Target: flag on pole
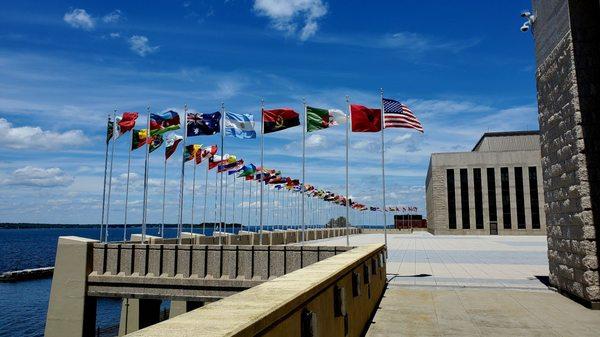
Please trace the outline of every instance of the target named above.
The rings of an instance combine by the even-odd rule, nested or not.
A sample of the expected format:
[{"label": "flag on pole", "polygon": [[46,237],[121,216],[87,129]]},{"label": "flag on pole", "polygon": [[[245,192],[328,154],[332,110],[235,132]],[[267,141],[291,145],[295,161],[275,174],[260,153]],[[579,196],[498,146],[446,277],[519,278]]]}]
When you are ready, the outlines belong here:
[{"label": "flag on pole", "polygon": [[202,145],[200,144],[191,144],[184,147],[184,155],[183,153],[184,158],[184,162],[197,158],[198,153],[201,149]]},{"label": "flag on pole", "polygon": [[176,134],[172,134],[168,136],[166,140],[165,159],[166,161],[176,150],[178,145],[183,139],[183,137]]},{"label": "flag on pole", "polygon": [[381,131],[381,109],[373,109],[360,105],[351,105],[351,112],[352,132],[377,132]]},{"label": "flag on pole", "polygon": [[147,129],[141,129],[139,130],[133,129],[133,135],[132,139],[131,150],[135,150],[141,147],[147,143],[148,139],[147,133]]},{"label": "flag on pole", "polygon": [[106,140],[106,144],[108,144],[113,137],[114,129],[114,123],[110,117],[108,117],[107,127]]},{"label": "flag on pole", "polygon": [[222,164],[227,163],[227,158],[228,160],[229,156],[230,155],[226,154],[222,157],[220,155],[214,154],[213,156],[209,157],[209,161],[208,166],[209,170],[213,169],[213,168],[217,167]]},{"label": "flag on pole", "polygon": [[212,145],[212,146],[205,148],[204,147],[201,151],[201,155],[196,157],[196,163],[199,164],[203,160],[208,159],[214,156],[218,151],[218,146],[216,145]]},{"label": "flag on pole", "polygon": [[262,111],[263,115],[264,126],[263,131],[265,134],[279,131],[300,125],[299,114],[293,110],[288,108],[281,108],[283,109],[264,110]]},{"label": "flag on pole", "polygon": [[423,126],[411,110],[405,105],[396,100],[383,98],[384,120],[384,128],[405,128],[414,129],[422,133],[424,132]]},{"label": "flag on pole", "polygon": [[160,114],[152,113],[150,123],[151,135],[162,134],[167,132],[176,130],[180,128],[180,118],[178,113],[174,111],[170,110]]},{"label": "flag on pole", "polygon": [[307,106],[306,108],[307,116],[307,122],[306,131],[310,132],[318,130],[345,123],[346,116],[341,110],[335,109],[324,109]]},{"label": "flag on pole", "polygon": [[115,117],[116,125],[116,130],[115,139],[119,138],[120,136],[134,128],[137,119],[139,115],[137,112],[125,112],[120,116]]},{"label": "flag on pole", "polygon": [[241,114],[226,112],[225,117],[225,135],[242,139],[251,139],[256,138],[256,132],[254,129],[255,124],[254,119],[252,114]]},{"label": "flag on pole", "polygon": [[151,153],[155,150],[159,148],[164,142],[164,139],[162,135],[158,134],[157,135],[151,136],[149,146],[149,152]]},{"label": "flag on pole", "polygon": [[243,166],[241,169],[241,172],[238,177],[247,177],[253,175],[257,170],[256,166],[253,164],[251,164],[247,166]]},{"label": "flag on pole", "polygon": [[190,137],[204,135],[213,135],[220,132],[220,126],[221,112],[215,112],[207,114],[195,113],[187,113],[187,136]]},{"label": "flag on pole", "polygon": [[233,169],[235,169],[241,167],[244,163],[244,162],[241,158],[240,160],[231,162],[228,161],[230,160],[227,160],[223,162],[219,165],[218,166],[217,172],[220,173]]}]

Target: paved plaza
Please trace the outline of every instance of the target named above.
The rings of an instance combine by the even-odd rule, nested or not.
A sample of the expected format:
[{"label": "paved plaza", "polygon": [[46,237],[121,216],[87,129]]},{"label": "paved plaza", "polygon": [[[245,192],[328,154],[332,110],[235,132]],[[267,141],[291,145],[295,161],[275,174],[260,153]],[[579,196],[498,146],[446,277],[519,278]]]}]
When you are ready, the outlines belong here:
[{"label": "paved plaza", "polygon": [[[548,275],[546,236],[434,236],[426,232],[416,232],[412,234],[388,234],[388,260],[387,269],[389,286],[366,336],[371,337],[406,336],[598,336],[600,329],[600,311],[592,311],[549,289],[544,283]],[[350,245],[356,245],[383,242],[383,234],[363,234],[350,236]],[[310,242],[309,245],[345,245],[346,237],[340,237]]]},{"label": "paved plaza", "polygon": [[[520,289],[534,289],[543,290],[548,289],[544,283],[549,273],[548,266],[546,236],[434,236],[426,232],[416,232],[412,234],[388,234],[388,260],[387,271],[390,285],[453,287],[482,287]],[[383,234],[363,234],[350,236],[350,245],[356,245],[383,242]],[[314,245],[345,245],[346,237],[335,238],[313,241],[307,244]]]}]

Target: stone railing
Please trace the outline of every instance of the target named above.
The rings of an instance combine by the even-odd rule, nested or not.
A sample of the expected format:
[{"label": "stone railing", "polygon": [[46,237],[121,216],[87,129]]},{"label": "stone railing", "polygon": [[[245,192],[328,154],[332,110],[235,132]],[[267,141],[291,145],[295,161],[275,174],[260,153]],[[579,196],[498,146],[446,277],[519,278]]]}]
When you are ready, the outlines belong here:
[{"label": "stone railing", "polygon": [[204,301],[213,301],[299,269],[351,249],[349,247],[289,246],[253,246],[148,244],[116,244],[94,243],[92,247],[92,269],[87,279],[89,296],[104,297],[144,297]]},{"label": "stone railing", "polygon": [[128,335],[133,337],[206,336],[214,337],[225,336],[360,336],[364,334],[383,294],[386,284],[385,247],[379,244],[359,247],[295,271],[247,290],[173,318],[132,333]]}]

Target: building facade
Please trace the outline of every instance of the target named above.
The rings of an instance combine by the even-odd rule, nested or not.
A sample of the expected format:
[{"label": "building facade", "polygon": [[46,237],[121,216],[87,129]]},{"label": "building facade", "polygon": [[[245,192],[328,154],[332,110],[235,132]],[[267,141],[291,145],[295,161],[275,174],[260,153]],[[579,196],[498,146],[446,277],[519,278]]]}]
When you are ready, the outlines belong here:
[{"label": "building facade", "polygon": [[539,137],[539,131],[521,131],[519,132],[501,132],[484,134],[471,152],[441,153],[432,153],[426,180],[426,200],[428,223],[428,231],[435,234],[509,235],[546,235],[546,219],[543,212],[544,198]]}]

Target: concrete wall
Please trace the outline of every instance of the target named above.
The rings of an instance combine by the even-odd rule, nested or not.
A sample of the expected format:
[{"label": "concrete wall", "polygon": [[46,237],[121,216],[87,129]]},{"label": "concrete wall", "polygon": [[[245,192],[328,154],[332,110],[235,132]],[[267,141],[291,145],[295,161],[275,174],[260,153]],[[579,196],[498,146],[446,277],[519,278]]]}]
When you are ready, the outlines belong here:
[{"label": "concrete wall", "polygon": [[237,336],[288,336],[292,337],[311,336],[361,336],[367,329],[371,318],[385,290],[386,280],[385,252],[383,245],[371,245],[357,248],[330,258],[214,303],[130,334],[129,336],[188,336],[192,331],[194,336],[202,337]]},{"label": "concrete wall", "polygon": [[[487,168],[495,168],[497,222],[498,222],[498,235],[546,235],[546,220],[543,215],[544,195],[540,151],[513,151],[491,152],[484,151],[480,152],[437,153],[431,155],[429,170],[426,182],[426,197],[428,221],[428,230],[433,234],[448,234],[459,235],[463,234],[490,235],[490,226],[487,175]],[[501,167],[509,167],[509,178],[510,200],[512,229],[503,229],[502,198],[500,171]],[[528,170],[529,166],[535,166],[537,170],[538,195],[540,218],[540,229],[532,229],[529,177]],[[526,222],[526,229],[517,229],[517,212],[514,167],[523,167],[523,185]],[[481,168],[483,221],[483,229],[476,229],[474,182],[473,168]],[[468,182],[470,229],[462,229],[462,215],[460,169],[468,169]],[[454,169],[455,193],[455,202],[457,229],[449,229],[447,181],[446,169]]]},{"label": "concrete wall", "polygon": [[600,97],[598,90],[600,83],[600,7],[599,1],[534,0],[533,4],[537,17],[534,27],[534,34],[536,47],[538,102],[546,202],[546,216],[548,224],[548,250],[551,284],[564,293],[592,307],[600,308],[600,285],[598,269],[598,244],[600,221],[600,166],[598,162],[600,155],[600,116]]}]

